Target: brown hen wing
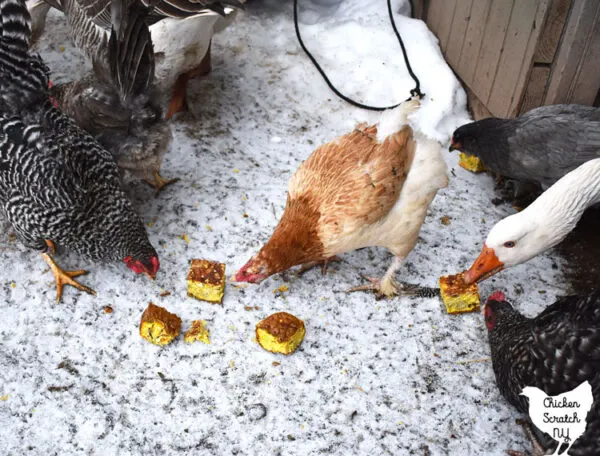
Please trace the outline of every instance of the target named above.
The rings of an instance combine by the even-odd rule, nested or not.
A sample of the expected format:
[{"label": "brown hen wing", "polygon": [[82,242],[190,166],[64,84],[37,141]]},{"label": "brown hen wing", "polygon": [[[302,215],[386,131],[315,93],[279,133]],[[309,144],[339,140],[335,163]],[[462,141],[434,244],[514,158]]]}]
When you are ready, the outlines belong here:
[{"label": "brown hen wing", "polygon": [[302,164],[290,181],[288,191],[290,200],[303,199],[311,201],[319,214],[318,229],[319,237],[327,254],[341,253],[341,249],[334,247],[346,244],[345,239],[358,235],[362,229],[385,218],[399,198],[414,156],[415,143],[412,137],[412,129],[407,126],[397,133],[388,137],[383,143],[379,143],[376,138],[377,130],[376,126],[367,127],[363,124],[358,126],[354,131],[320,147]]}]

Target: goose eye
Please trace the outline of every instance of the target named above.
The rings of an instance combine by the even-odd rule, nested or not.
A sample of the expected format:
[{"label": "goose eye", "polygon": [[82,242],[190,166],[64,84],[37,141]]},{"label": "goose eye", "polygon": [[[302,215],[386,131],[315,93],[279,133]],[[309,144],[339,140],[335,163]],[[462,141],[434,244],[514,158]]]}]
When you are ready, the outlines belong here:
[{"label": "goose eye", "polygon": [[507,248],[512,248],[517,244],[513,241],[508,241],[504,243],[504,246]]}]

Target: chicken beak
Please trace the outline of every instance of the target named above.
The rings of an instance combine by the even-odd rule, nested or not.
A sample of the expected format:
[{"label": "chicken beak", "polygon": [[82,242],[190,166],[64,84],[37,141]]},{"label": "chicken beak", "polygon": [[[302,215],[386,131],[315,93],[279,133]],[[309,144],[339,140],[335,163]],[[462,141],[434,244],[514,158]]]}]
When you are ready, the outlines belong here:
[{"label": "chicken beak", "polygon": [[482,251],[469,270],[465,272],[464,277],[465,284],[470,284],[484,280],[490,277],[503,269],[504,265],[497,257],[493,249],[484,244]]},{"label": "chicken beak", "polygon": [[449,151],[451,152],[456,150],[460,150],[461,146],[461,144],[454,141],[454,139],[452,139],[449,147]]},{"label": "chicken beak", "polygon": [[156,275],[154,275],[149,272],[145,271],[144,273],[153,281],[155,280]]}]

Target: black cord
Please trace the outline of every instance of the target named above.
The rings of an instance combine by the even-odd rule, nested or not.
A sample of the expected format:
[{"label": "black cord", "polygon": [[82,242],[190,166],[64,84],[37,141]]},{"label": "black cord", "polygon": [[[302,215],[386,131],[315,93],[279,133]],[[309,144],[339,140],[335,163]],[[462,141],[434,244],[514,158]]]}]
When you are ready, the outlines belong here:
[{"label": "black cord", "polygon": [[[363,104],[355,101],[341,93],[331,82],[319,64],[311,53],[307,49],[301,37],[298,22],[298,0],[294,0],[294,24],[297,38],[302,48],[321,75],[331,90],[340,98],[352,105],[363,109],[375,111],[382,111],[397,107],[400,103],[392,106],[384,107],[375,107]],[[411,97],[417,96],[421,99],[425,96],[420,90],[420,81],[412,70],[403,41],[396,26],[391,5],[391,0],[387,0],[388,10],[389,16],[395,33],[399,41],[407,68],[410,75],[416,84],[415,88],[410,91]],[[410,1],[411,11],[411,16],[413,13],[413,8],[412,1]]]}]

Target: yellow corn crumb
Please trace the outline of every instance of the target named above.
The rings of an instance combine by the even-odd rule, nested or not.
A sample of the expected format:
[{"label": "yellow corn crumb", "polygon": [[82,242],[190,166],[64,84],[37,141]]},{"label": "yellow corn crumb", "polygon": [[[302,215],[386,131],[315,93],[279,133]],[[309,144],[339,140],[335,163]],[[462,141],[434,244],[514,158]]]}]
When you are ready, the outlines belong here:
[{"label": "yellow corn crumb", "polygon": [[241,171],[238,169],[233,169],[234,174],[235,173],[239,173]]},{"label": "yellow corn crumb", "polygon": [[0,401],[7,401],[9,397],[9,394],[5,394],[7,395],[0,396]]},{"label": "yellow corn crumb", "polygon": [[206,224],[205,227],[207,231],[213,231],[212,227],[210,225]]},{"label": "yellow corn crumb", "polygon": [[16,288],[16,283],[15,282],[11,282],[11,285],[10,285],[13,289]]},{"label": "yellow corn crumb", "polygon": [[147,223],[147,226],[151,228],[154,226],[155,222],[151,221]]},{"label": "yellow corn crumb", "polygon": [[188,236],[184,233],[181,237],[185,242],[189,244],[190,242],[190,240]]},{"label": "yellow corn crumb", "polygon": [[459,156],[459,165],[465,169],[469,171],[475,173],[479,173],[485,171],[487,171],[481,159],[475,156],[468,155],[460,151]]},{"label": "yellow corn crumb", "polygon": [[65,46],[60,46],[59,48],[60,52],[64,52],[65,50]]},{"label": "yellow corn crumb", "polygon": [[202,342],[206,344],[210,344],[209,331],[206,327],[206,322],[203,320],[194,320],[192,323],[192,327],[186,332],[184,336],[184,340],[186,343],[190,343],[198,341]]}]

